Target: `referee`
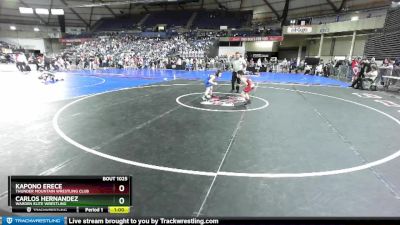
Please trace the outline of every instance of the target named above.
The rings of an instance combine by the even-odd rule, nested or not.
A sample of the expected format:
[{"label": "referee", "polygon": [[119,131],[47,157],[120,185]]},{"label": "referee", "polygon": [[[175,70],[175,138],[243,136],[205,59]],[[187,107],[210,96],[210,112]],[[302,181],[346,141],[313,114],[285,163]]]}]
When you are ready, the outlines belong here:
[{"label": "referee", "polygon": [[239,88],[240,80],[237,76],[237,72],[240,71],[245,71],[246,67],[246,62],[241,56],[239,52],[236,52],[234,57],[231,62],[232,68],[233,69],[231,83],[232,87],[231,92],[234,92],[235,88],[235,83],[237,83],[236,88],[236,93],[239,93]]}]

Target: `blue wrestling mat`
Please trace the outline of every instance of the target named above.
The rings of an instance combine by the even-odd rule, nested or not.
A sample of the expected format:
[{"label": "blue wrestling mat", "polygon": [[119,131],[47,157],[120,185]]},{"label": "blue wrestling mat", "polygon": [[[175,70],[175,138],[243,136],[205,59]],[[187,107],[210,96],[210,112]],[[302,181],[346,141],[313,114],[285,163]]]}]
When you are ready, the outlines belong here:
[{"label": "blue wrestling mat", "polygon": [[[35,78],[36,74],[27,74],[16,77],[12,74],[6,78],[4,75],[1,79],[6,79],[1,83],[6,84],[12,82],[18,82],[20,88],[24,90],[24,99],[31,95],[33,99],[38,99],[42,101],[54,101],[66,99],[120,89],[148,85],[176,80],[187,80],[198,81],[202,83],[206,76],[215,71],[181,71],[175,70],[125,69],[105,69],[103,70],[96,70],[92,71],[86,70],[63,72],[57,73],[57,76],[63,77],[65,81],[59,81],[54,83],[50,82],[45,83]],[[348,83],[329,78],[299,74],[273,73],[262,73],[258,76],[251,76],[254,82],[289,84],[314,85],[328,86],[347,87]],[[226,71],[219,80],[220,81],[229,83],[231,79],[231,72]],[[20,90],[13,88],[6,93],[14,92],[20,93]],[[32,79],[24,79],[29,76]],[[8,89],[6,85],[4,90]]]},{"label": "blue wrestling mat", "polygon": [[[125,69],[104,69],[106,70],[86,71],[80,71],[68,72],[67,75],[78,75],[83,83],[87,82],[88,77],[94,77],[101,78],[105,80],[104,84],[92,86],[89,88],[80,88],[73,91],[72,95],[75,96],[84,95],[122,88],[138,86],[180,79],[189,80],[199,80],[203,81],[207,75],[215,71],[190,71],[168,70],[153,70],[145,69],[141,70]],[[262,73],[258,76],[251,76],[254,82],[260,82],[271,83],[292,84],[315,85],[332,86],[347,87],[348,83],[333,79],[324,77],[299,74],[277,73]],[[218,79],[221,81],[225,81],[229,82],[231,79],[231,72],[228,71],[223,73],[221,78]],[[76,82],[76,76],[73,82]]]}]

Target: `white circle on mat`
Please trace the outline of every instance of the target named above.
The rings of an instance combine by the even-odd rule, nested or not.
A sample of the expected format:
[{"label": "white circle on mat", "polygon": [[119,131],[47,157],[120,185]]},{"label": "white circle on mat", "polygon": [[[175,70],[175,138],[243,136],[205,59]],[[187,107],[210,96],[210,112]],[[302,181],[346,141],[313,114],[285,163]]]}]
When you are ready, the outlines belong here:
[{"label": "white circle on mat", "polygon": [[[184,174],[214,177],[219,176],[236,177],[259,178],[296,178],[313,177],[335,175],[344,174],[368,169],[388,162],[400,156],[400,149],[392,154],[381,159],[357,166],[334,170],[297,173],[247,173],[223,171],[214,172],[208,171],[199,171],[168,167],[144,163],[131,160],[125,159],[101,152],[83,145],[74,140],[65,134],[59,126],[58,119],[64,110],[77,103],[92,97],[107,93],[131,89],[158,87],[166,87],[180,85],[189,85],[187,84],[174,84],[170,85],[158,85],[138,87],[128,88],[91,95],[82,98],[69,103],[57,111],[52,121],[53,128],[64,140],[78,148],[89,153],[114,161],[139,167],[162,171]],[[384,112],[369,106],[357,102],[333,96],[317,93],[290,89],[260,86],[257,88],[266,88],[285,91],[296,92],[313,95],[325,97],[354,104],[374,111],[392,120],[400,126],[400,121],[392,116]],[[192,84],[195,85],[203,85],[201,84]]]},{"label": "white circle on mat", "polygon": [[[201,95],[204,93],[190,93],[188,94],[182,95],[176,98],[176,102],[181,105],[188,108],[193,109],[205,111],[216,112],[237,112],[254,111],[263,109],[269,106],[269,102],[266,100],[262,98],[254,96],[250,96],[263,102],[264,104],[261,106],[256,108],[242,109],[213,109],[197,107],[185,104],[186,103],[181,102],[181,99],[187,96],[197,95]],[[228,94],[233,94],[231,93],[225,93],[215,92],[213,93]]]}]

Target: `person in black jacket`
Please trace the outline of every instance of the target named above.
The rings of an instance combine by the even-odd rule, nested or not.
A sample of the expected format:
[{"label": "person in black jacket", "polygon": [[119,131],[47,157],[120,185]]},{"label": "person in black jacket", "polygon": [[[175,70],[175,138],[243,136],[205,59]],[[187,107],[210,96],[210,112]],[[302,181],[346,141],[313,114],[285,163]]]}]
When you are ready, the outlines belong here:
[{"label": "person in black jacket", "polygon": [[362,89],[362,80],[365,76],[365,74],[369,73],[371,70],[371,66],[369,61],[365,59],[363,59],[360,64],[360,71],[359,76],[355,79],[350,87],[352,87],[358,89]]}]

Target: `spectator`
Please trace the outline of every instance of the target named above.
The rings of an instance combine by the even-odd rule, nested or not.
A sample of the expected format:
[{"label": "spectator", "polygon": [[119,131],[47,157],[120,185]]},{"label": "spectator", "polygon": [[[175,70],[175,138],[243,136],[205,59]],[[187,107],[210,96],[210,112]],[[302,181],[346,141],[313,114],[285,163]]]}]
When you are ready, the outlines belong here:
[{"label": "spectator", "polygon": [[91,69],[95,69],[99,67],[139,68],[160,68],[164,67],[168,60],[175,56],[180,56],[177,63],[178,68],[183,69],[182,64],[182,58],[186,58],[190,60],[195,69],[200,69],[202,66],[199,59],[204,58],[208,49],[213,42],[214,37],[208,37],[198,38],[188,37],[186,34],[164,39],[141,37],[133,35],[119,34],[112,33],[108,35],[99,37],[76,46],[72,46],[64,51],[63,54],[69,54],[74,56],[78,68],[83,69],[87,68]]},{"label": "spectator", "polygon": [[371,68],[371,70],[365,74],[365,78],[372,80],[374,83],[375,81],[378,76],[378,72],[377,67],[376,65],[372,65]]},{"label": "spectator", "polygon": [[323,75],[323,63],[319,63],[321,64],[317,65],[316,70],[316,75],[320,76]]},{"label": "spectator", "polygon": [[19,71],[20,70],[21,72],[25,71],[26,66],[28,65],[28,61],[24,53],[17,53],[16,56],[16,65]]},{"label": "spectator", "polygon": [[311,73],[311,66],[309,66],[309,65],[305,63],[304,71],[304,75],[307,75]]}]

